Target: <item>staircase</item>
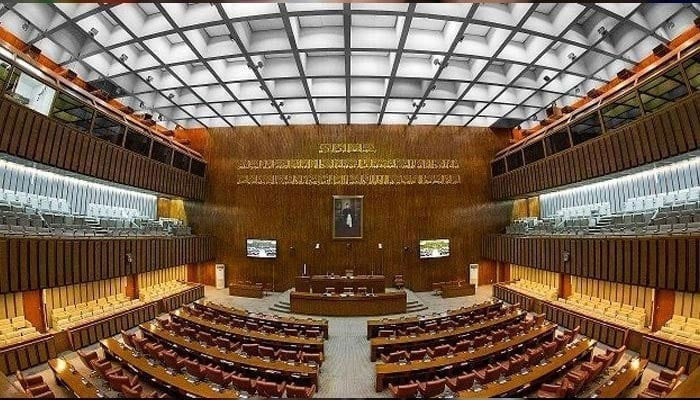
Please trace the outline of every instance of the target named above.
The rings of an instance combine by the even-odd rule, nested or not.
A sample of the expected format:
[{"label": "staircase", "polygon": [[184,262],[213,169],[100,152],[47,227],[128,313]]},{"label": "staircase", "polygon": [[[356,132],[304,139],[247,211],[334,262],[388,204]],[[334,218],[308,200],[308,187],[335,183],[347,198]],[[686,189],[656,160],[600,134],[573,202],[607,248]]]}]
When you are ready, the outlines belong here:
[{"label": "staircase", "polygon": [[589,234],[590,233],[596,234],[599,233],[603,230],[610,230],[606,228],[609,228],[612,224],[612,220],[613,220],[612,216],[607,215],[609,216],[603,216],[598,218],[596,224],[593,226],[588,227]]},{"label": "staircase", "polygon": [[97,218],[89,216],[84,217],[85,225],[95,232],[96,235],[106,235],[109,231],[101,226],[99,221]]}]

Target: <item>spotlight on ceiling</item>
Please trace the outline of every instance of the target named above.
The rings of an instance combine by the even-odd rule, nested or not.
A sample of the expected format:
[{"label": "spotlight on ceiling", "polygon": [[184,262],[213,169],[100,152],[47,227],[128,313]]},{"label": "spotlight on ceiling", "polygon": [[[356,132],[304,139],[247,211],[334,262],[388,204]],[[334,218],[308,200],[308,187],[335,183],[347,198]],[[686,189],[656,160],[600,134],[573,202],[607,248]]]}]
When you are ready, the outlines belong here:
[{"label": "spotlight on ceiling", "polygon": [[546,75],[542,78],[546,81],[544,82],[548,82],[551,81],[551,77],[550,77],[547,75]]},{"label": "spotlight on ceiling", "polygon": [[289,121],[290,120],[292,116],[289,114],[285,115],[281,115],[279,116],[280,118],[281,119],[285,121]]},{"label": "spotlight on ceiling", "polygon": [[284,101],[281,101],[277,102],[273,101],[269,104],[271,104],[271,106],[276,107],[274,106],[280,107],[280,108],[284,106]]},{"label": "spotlight on ceiling", "polygon": [[576,59],[576,55],[572,52],[570,52],[567,56],[571,61],[572,59],[572,61]]},{"label": "spotlight on ceiling", "polygon": [[168,97],[171,101],[175,96],[175,93],[170,93],[169,95],[168,93]]},{"label": "spotlight on ceiling", "polygon": [[603,26],[602,26],[598,28],[597,32],[603,37],[604,37],[608,34],[608,30]]},{"label": "spotlight on ceiling", "polygon": [[100,32],[94,27],[93,27],[89,30],[89,34],[93,37],[94,37]]},{"label": "spotlight on ceiling", "polygon": [[162,115],[158,115],[158,119],[159,121],[163,121],[164,119]]},{"label": "spotlight on ceiling", "polygon": [[154,76],[148,75],[146,79],[149,83],[153,81],[154,78],[152,77]]},{"label": "spotlight on ceiling", "polygon": [[24,31],[28,31],[30,26],[28,22],[24,22],[21,26],[21,29]]},{"label": "spotlight on ceiling", "polygon": [[580,87],[576,87],[574,90],[575,94],[579,94],[581,92],[581,88]]},{"label": "spotlight on ceiling", "polygon": [[128,56],[127,55],[122,53],[120,56],[121,63],[122,61],[123,63],[127,61],[128,60]]},{"label": "spotlight on ceiling", "polygon": [[434,84],[430,87],[430,91],[434,91],[437,87],[437,86],[438,85]]},{"label": "spotlight on ceiling", "polygon": [[674,27],[675,29],[675,24],[672,20],[668,20],[670,21],[667,21],[666,25],[667,29],[672,30]]},{"label": "spotlight on ceiling", "polygon": [[141,101],[139,103],[139,108],[144,108],[144,103],[145,102]]}]

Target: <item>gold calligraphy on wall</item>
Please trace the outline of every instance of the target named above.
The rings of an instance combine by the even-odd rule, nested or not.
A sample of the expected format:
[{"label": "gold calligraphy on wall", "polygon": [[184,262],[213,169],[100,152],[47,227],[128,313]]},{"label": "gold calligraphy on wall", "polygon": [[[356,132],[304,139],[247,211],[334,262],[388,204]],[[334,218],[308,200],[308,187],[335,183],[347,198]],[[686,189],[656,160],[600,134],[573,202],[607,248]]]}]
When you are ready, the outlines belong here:
[{"label": "gold calligraphy on wall", "polygon": [[[459,161],[454,159],[412,159],[390,158],[321,158],[317,159],[277,159],[241,160],[236,168],[245,171],[273,170],[455,170],[460,168]],[[453,185],[461,183],[461,177],[457,174],[446,174],[432,173],[430,174],[276,174],[246,174],[238,175],[237,184],[242,185]],[[318,148],[318,154],[351,154],[362,155],[377,152],[375,145],[367,143],[321,143]]]},{"label": "gold calligraphy on wall", "polygon": [[455,185],[461,183],[461,177],[457,174],[413,174],[409,175],[399,174],[390,175],[386,174],[382,175],[362,174],[352,174],[348,175],[338,174],[291,175],[286,174],[282,175],[252,175],[246,174],[238,176],[237,184],[240,185]]},{"label": "gold calligraphy on wall", "polygon": [[319,145],[319,154],[325,154],[332,153],[336,154],[341,153],[376,153],[376,150],[374,144],[366,143],[323,143]]},{"label": "gold calligraphy on wall", "polygon": [[253,160],[244,160],[239,164],[237,168],[242,170],[301,169],[459,169],[459,160],[449,159],[346,159],[328,158],[330,159],[275,159]]}]

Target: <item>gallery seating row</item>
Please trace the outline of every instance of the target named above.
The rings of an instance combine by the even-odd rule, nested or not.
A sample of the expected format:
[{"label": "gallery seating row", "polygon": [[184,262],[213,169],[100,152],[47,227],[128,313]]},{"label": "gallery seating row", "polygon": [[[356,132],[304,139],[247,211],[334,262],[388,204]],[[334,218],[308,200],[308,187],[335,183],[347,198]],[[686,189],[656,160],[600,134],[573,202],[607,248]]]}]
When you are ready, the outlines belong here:
[{"label": "gallery seating row", "polygon": [[6,319],[0,319],[0,347],[2,347],[16,343],[29,340],[37,337],[41,335],[31,323],[24,318],[24,315]]},{"label": "gallery seating row", "polygon": [[485,302],[468,307],[462,307],[458,309],[449,310],[442,312],[438,312],[428,315],[421,315],[409,317],[373,319],[367,320],[367,338],[370,339],[374,337],[380,336],[380,331],[384,331],[381,336],[387,336],[387,333],[395,332],[399,334],[405,334],[417,327],[423,329],[427,326],[439,325],[448,321],[452,321],[463,325],[468,317],[482,315],[502,308],[503,302],[490,300]]},{"label": "gallery seating row", "polygon": [[311,337],[289,336],[274,333],[270,333],[259,330],[251,330],[244,327],[238,327],[225,323],[217,322],[216,318],[212,320],[208,319],[203,315],[201,317],[190,313],[190,307],[185,307],[170,313],[170,319],[174,322],[193,330],[197,333],[203,334],[205,333],[215,337],[220,337],[229,339],[233,343],[239,342],[255,344],[272,347],[275,349],[284,349],[289,350],[323,354],[324,340],[322,336],[318,337]]},{"label": "gallery seating row", "polygon": [[283,334],[289,336],[311,337],[324,338],[328,338],[328,321],[308,318],[306,319],[301,319],[293,317],[286,317],[251,312],[247,310],[224,306],[210,302],[205,303],[195,302],[191,307],[194,311],[195,315],[204,315],[212,320],[217,319],[222,322],[237,327],[252,330],[260,330],[264,332]]},{"label": "gallery seating row", "polygon": [[673,317],[668,321],[665,324],[659,331],[655,332],[655,335],[669,340],[694,346],[700,348],[700,319],[678,315],[673,315]]},{"label": "gallery seating row", "polygon": [[139,299],[144,302],[156,301],[161,299],[164,297],[172,295],[190,288],[191,286],[181,281],[175,280],[163,282],[151,286],[145,287],[139,289]]},{"label": "gallery seating row", "polygon": [[454,321],[449,321],[441,326],[433,325],[428,330],[418,327],[412,327],[405,335],[383,336],[370,339],[370,358],[373,362],[382,354],[388,354],[403,350],[408,351],[447,344],[453,345],[463,339],[469,339],[478,335],[519,322],[525,318],[526,313],[516,308],[505,308],[500,311],[492,311],[485,315],[475,316],[463,325],[458,327]]},{"label": "gallery seating row", "polygon": [[509,284],[509,287],[513,289],[524,293],[530,295],[539,299],[550,300],[558,300],[558,288],[550,286],[544,284],[523,279],[519,279]]},{"label": "gallery seating row", "polygon": [[660,398],[665,397],[672,392],[675,387],[679,384],[685,371],[685,367],[681,367],[677,370],[673,371],[663,369],[659,372],[658,376],[650,380],[646,387],[638,396],[638,398]]},{"label": "gallery seating row", "polygon": [[645,327],[647,318],[645,309],[643,308],[599,298],[594,296],[583,295],[579,293],[574,293],[568,298],[555,301],[556,304],[575,311],[585,313],[592,313],[601,319],[635,329],[641,329]]},{"label": "gallery seating row", "polygon": [[536,392],[536,397],[541,398],[571,398],[576,396],[581,390],[594,381],[604,373],[607,368],[614,366],[620,361],[626,349],[626,345],[614,350],[607,349],[604,354],[592,355],[588,361],[582,361],[576,364],[561,377],[551,382],[543,383]]},{"label": "gallery seating row", "polygon": [[[519,375],[567,350],[571,346],[577,334],[573,331],[565,333],[546,342],[532,341],[516,346],[508,346],[509,352],[499,352],[500,348],[491,352],[488,357],[482,357],[479,363],[475,362],[460,364],[458,368],[451,368],[439,370],[426,380],[417,379],[413,374],[405,374],[389,384],[389,390],[394,397],[403,398],[414,397],[419,391],[423,397],[436,397],[441,395],[446,386],[460,397],[462,391],[476,389],[507,377]],[[377,384],[377,390],[381,389]]]},{"label": "gallery seating row", "polygon": [[122,292],[118,294],[92,300],[62,307],[52,309],[50,313],[50,318],[52,326],[55,330],[64,330],[78,324],[82,324],[88,321],[99,319],[109,315],[136,307],[142,304],[140,300],[127,297]]},{"label": "gallery seating row", "polygon": [[[263,397],[281,397],[286,391],[288,397],[297,397],[303,392],[305,397],[311,397],[316,391],[315,383],[308,387],[289,384],[273,374],[265,378],[260,377],[259,373],[251,375],[232,368],[230,364],[226,366],[222,364],[211,363],[209,359],[205,359],[184,353],[181,349],[173,347],[167,348],[160,343],[135,335],[131,336],[127,334],[123,336],[126,344],[142,356],[148,358],[154,363],[163,367],[172,374],[184,374],[197,382],[207,383],[220,390],[232,387],[239,392],[245,392],[250,396],[257,394]],[[287,386],[292,386],[292,390],[288,390]]]}]

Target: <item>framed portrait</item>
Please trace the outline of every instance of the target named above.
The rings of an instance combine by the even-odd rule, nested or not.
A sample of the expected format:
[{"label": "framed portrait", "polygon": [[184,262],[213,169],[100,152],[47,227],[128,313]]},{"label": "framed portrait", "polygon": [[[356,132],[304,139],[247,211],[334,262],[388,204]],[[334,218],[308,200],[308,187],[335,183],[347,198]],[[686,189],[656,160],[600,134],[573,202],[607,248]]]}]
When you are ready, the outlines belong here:
[{"label": "framed portrait", "polygon": [[363,231],[363,195],[333,195],[333,239],[362,239]]}]

